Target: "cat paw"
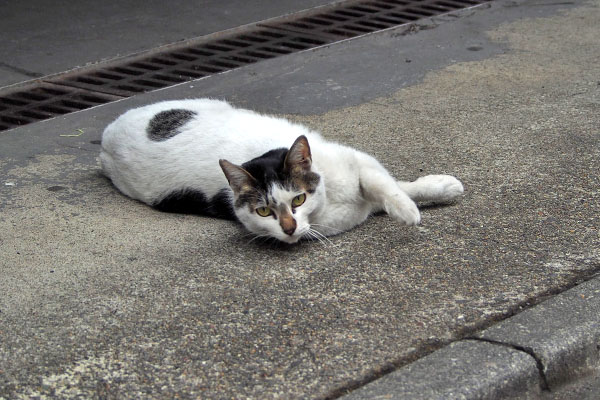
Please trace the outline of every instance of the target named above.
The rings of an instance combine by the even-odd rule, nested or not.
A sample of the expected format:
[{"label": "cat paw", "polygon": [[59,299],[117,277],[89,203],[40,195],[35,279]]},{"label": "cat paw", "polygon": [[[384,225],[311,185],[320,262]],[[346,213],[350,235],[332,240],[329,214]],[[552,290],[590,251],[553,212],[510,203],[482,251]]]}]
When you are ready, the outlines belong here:
[{"label": "cat paw", "polygon": [[447,203],[453,201],[464,193],[464,188],[461,182],[455,177],[448,175],[428,175],[417,179],[415,182],[421,184],[425,188],[424,193],[426,193],[426,200],[438,203]]},{"label": "cat paw", "polygon": [[415,225],[419,224],[421,219],[420,212],[416,205],[408,196],[402,195],[398,195],[393,197],[385,203],[385,210],[392,218],[407,225]]}]

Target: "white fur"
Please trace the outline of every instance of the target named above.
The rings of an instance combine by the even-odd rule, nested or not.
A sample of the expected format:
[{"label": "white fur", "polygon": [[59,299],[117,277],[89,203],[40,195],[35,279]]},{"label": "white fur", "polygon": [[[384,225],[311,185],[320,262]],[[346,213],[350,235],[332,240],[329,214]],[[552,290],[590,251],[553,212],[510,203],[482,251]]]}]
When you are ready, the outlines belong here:
[{"label": "white fur", "polygon": [[[347,230],[361,223],[373,212],[383,210],[401,223],[412,225],[420,223],[420,213],[414,201],[448,202],[463,194],[462,184],[454,177],[446,175],[433,175],[422,177],[413,182],[397,182],[376,159],[357,150],[324,140],[319,134],[285,120],[234,108],[226,102],[207,99],[162,102],[131,110],[122,115],[105,129],[102,140],[101,164],[105,173],[124,194],[149,204],[180,188],[192,188],[202,191],[208,198],[229,186],[217,160],[224,159],[238,165],[257,157],[272,149],[284,147],[289,148],[301,134],[307,137],[312,153],[312,170],[321,176],[320,186],[313,195],[308,195],[304,204],[295,210],[296,232],[291,236],[284,234],[276,220],[259,216],[244,208],[236,210],[237,217],[246,228],[258,235],[267,235],[292,244],[302,238],[333,235]],[[159,142],[150,140],[146,133],[147,124],[157,112],[172,109],[188,109],[197,113],[173,138]],[[288,205],[298,193],[286,193],[285,189],[279,188],[278,198]]]}]

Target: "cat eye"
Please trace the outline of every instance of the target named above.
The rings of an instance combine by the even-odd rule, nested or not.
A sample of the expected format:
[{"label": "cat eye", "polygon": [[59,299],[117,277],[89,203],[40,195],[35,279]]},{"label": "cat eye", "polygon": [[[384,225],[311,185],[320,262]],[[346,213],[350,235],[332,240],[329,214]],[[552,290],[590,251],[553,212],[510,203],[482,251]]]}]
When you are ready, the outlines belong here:
[{"label": "cat eye", "polygon": [[266,217],[271,215],[272,214],[272,210],[268,207],[260,207],[256,209],[257,214],[262,217]]},{"label": "cat eye", "polygon": [[303,193],[293,198],[292,202],[292,206],[294,207],[298,207],[302,205],[305,201],[306,199],[306,195]]}]

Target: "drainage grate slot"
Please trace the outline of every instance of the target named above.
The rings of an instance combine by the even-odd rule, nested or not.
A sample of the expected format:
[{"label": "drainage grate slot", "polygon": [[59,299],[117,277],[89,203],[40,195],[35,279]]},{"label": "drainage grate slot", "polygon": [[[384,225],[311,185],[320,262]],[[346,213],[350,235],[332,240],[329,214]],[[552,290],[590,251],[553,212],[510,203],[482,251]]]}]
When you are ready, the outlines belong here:
[{"label": "drainage grate slot", "polygon": [[423,10],[425,9],[418,8],[420,9],[416,9],[408,10],[407,12],[418,15],[418,16],[423,17],[429,17],[435,15],[436,13]]},{"label": "drainage grate slot", "polygon": [[38,93],[30,92],[22,92],[18,93],[15,93],[14,96],[20,97],[24,99],[36,101],[42,101],[48,99],[48,96],[42,95]]},{"label": "drainage grate slot", "polygon": [[89,106],[91,105],[80,102],[78,102],[70,100],[61,100],[60,103],[65,106],[69,107],[73,109],[81,110],[86,109],[91,107]]},{"label": "drainage grate slot", "polygon": [[240,48],[251,46],[251,44],[237,40],[222,40],[221,43],[235,47],[242,47]]},{"label": "drainage grate slot", "polygon": [[147,80],[135,80],[131,82],[138,84],[142,86],[146,86],[156,88],[161,88],[166,86],[168,86],[163,83],[155,81]]},{"label": "drainage grate slot", "polygon": [[94,105],[107,103],[114,100],[103,97],[99,97],[95,95],[80,94],[78,97],[84,101],[91,103],[92,107]]},{"label": "drainage grate slot", "polygon": [[353,10],[365,13],[375,13],[379,12],[379,10],[365,7],[356,6],[354,7],[349,7],[350,10]]},{"label": "drainage grate slot", "polygon": [[147,91],[147,88],[130,85],[119,85],[114,88],[121,90],[125,92],[140,93]]},{"label": "drainage grate slot", "polygon": [[313,47],[315,46],[306,45],[303,45],[298,43],[286,42],[284,42],[280,44],[286,47],[298,50],[302,50]]},{"label": "drainage grate slot", "polygon": [[120,60],[105,63],[37,81],[18,89],[0,91],[0,131],[88,108],[127,97],[234,69],[260,61],[328,44],[337,41],[413,22],[423,18],[485,3],[491,0],[347,0],[312,10],[225,32],[221,32],[184,43],[164,47],[154,51]]},{"label": "drainage grate slot", "polygon": [[43,82],[34,84],[0,95],[0,103],[10,107],[0,107],[0,129],[4,130],[70,113],[117,100],[119,97],[93,92],[89,92],[78,89],[52,85],[48,83]]},{"label": "drainage grate slot", "polygon": [[238,62],[242,64],[251,64],[256,62],[259,61],[255,58],[242,57],[242,56],[235,55],[233,56],[227,57],[226,60],[230,60],[236,62]]},{"label": "drainage grate slot", "polygon": [[306,18],[303,20],[312,24],[329,26],[333,24],[333,22],[318,18]]},{"label": "drainage grate slot", "polygon": [[197,79],[205,76],[207,75],[202,74],[189,70],[174,70],[173,72],[183,77],[188,77],[192,79]]},{"label": "drainage grate slot", "polygon": [[91,78],[87,77],[80,77],[76,79],[76,81],[92,85],[104,85],[105,82],[101,80]]},{"label": "drainage grate slot", "polygon": [[323,14],[325,15],[320,15],[319,18],[326,19],[331,21],[340,22],[346,21],[349,19],[337,15],[329,14]]},{"label": "drainage grate slot", "polygon": [[[0,98],[0,103],[3,103],[10,106],[23,106],[28,104],[27,102],[10,98]],[[2,107],[5,109],[7,108]]]},{"label": "drainage grate slot", "polygon": [[403,19],[406,21],[414,21],[420,19],[420,17],[419,16],[402,13],[390,13],[389,15],[393,17],[395,17]]},{"label": "drainage grate slot", "polygon": [[[130,67],[138,68],[146,70],[155,71],[162,69],[160,67],[147,63],[143,63],[137,62],[139,63],[135,63],[129,64],[129,67]],[[137,75],[143,74],[143,72],[138,70],[133,70],[130,68],[127,68],[118,67],[112,69],[117,72],[121,72],[126,74]]]},{"label": "drainage grate slot", "polygon": [[169,75],[152,75],[152,78],[158,80],[168,82],[176,83],[180,83],[185,81],[188,80],[182,77],[181,77]]},{"label": "drainage grate slot", "polygon": [[313,29],[313,26],[309,24],[300,22],[289,22],[291,23],[287,23],[286,25],[299,28],[306,29]]},{"label": "drainage grate slot", "polygon": [[220,45],[213,44],[211,45],[205,45],[204,48],[221,52],[228,52],[233,50],[233,48],[229,47],[222,46]]},{"label": "drainage grate slot", "polygon": [[362,14],[345,10],[337,10],[339,11],[334,11],[335,14],[345,16],[356,18],[358,18],[362,16]]},{"label": "drainage grate slot", "polygon": [[294,51],[287,49],[276,48],[270,47],[261,47],[260,50],[262,50],[273,53],[283,55],[292,53]]},{"label": "drainage grate slot", "polygon": [[58,106],[47,105],[45,106],[38,107],[39,110],[46,111],[59,115],[66,114],[72,112],[72,110],[71,109],[58,107]]},{"label": "drainage grate slot", "polygon": [[247,51],[240,54],[244,55],[248,55],[248,56],[257,58],[262,59],[267,59],[272,58],[275,56],[270,54],[253,51]]},{"label": "drainage grate slot", "polygon": [[243,35],[238,38],[238,39],[247,41],[251,42],[260,43],[268,42],[268,39],[263,38],[255,36],[249,35]]},{"label": "drainage grate slot", "polygon": [[197,48],[191,48],[183,50],[187,53],[194,54],[192,55],[198,56],[202,56],[207,57],[214,56],[215,53],[214,52],[210,52]]},{"label": "drainage grate slot", "polygon": [[199,71],[205,72],[210,74],[219,73],[223,71],[223,69],[216,68],[208,66],[202,65],[196,65],[192,67],[194,70]]},{"label": "drainage grate slot", "polygon": [[173,58],[186,61],[193,61],[197,60],[198,57],[196,56],[190,56],[186,54],[176,53],[172,53],[167,55],[168,56],[172,58]]},{"label": "drainage grate slot", "polygon": [[50,114],[42,113],[30,110],[24,110],[26,111],[21,111],[17,114],[27,117],[37,120],[42,120],[51,118],[54,115]]},{"label": "drainage grate slot", "polygon": [[425,5],[420,7],[423,9],[430,10],[435,13],[444,12],[451,10],[451,8],[449,8],[442,6],[438,4],[434,4],[430,5]]},{"label": "drainage grate slot", "polygon": [[119,75],[107,73],[105,72],[99,72],[94,75],[97,76],[97,77],[111,80],[119,80],[123,79],[123,77]]},{"label": "drainage grate slot", "polygon": [[16,117],[10,116],[0,116],[0,121],[10,124],[15,125],[24,125],[30,123],[31,121],[27,119],[23,118]]},{"label": "drainage grate slot", "polygon": [[388,24],[390,26],[402,24],[406,22],[406,19],[392,17],[392,16],[387,15],[384,17],[374,17],[373,20],[375,21],[379,21]]},{"label": "drainage grate slot", "polygon": [[219,67],[223,67],[226,69],[234,69],[239,67],[239,64],[236,64],[228,62],[217,60],[213,60],[215,61],[209,61],[209,64],[214,65]]},{"label": "drainage grate slot", "polygon": [[[126,67],[114,67],[116,68],[111,68],[107,70],[114,73],[117,73],[123,75],[138,76],[144,74],[144,71],[137,70]],[[150,70],[160,70],[160,68],[153,68]]]},{"label": "drainage grate slot", "polygon": [[271,38],[278,39],[286,37],[286,35],[281,33],[277,33],[272,31],[260,31],[255,33],[262,36],[265,36]]},{"label": "drainage grate slot", "polygon": [[316,39],[312,38],[307,38],[299,37],[297,38],[293,38],[292,40],[296,42],[305,43],[312,45],[311,47],[323,45],[327,43],[326,41]]},{"label": "drainage grate slot", "polygon": [[165,58],[153,58],[149,60],[149,61],[153,63],[168,66],[174,66],[178,64],[176,61],[164,59]]},{"label": "drainage grate slot", "polygon": [[390,26],[387,24],[381,24],[376,22],[368,21],[357,21],[356,23],[362,26],[373,28],[373,30],[376,30],[385,29]]},{"label": "drainage grate slot", "polygon": [[43,93],[52,95],[53,96],[59,96],[64,95],[69,93],[69,92],[62,89],[58,89],[47,87],[43,87],[39,89],[43,92]]}]

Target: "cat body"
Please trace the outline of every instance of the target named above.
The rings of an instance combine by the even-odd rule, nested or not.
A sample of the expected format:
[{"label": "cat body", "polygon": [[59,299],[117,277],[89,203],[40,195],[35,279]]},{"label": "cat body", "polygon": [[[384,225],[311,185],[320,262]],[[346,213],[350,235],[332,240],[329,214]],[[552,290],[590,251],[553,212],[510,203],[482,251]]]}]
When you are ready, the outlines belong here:
[{"label": "cat body", "polygon": [[238,220],[250,231],[258,236],[272,237],[284,242],[293,243],[303,238],[319,238],[346,231],[361,223],[372,213],[383,210],[402,223],[412,225],[420,223],[420,215],[415,201],[451,201],[463,192],[462,184],[456,178],[446,175],[430,175],[413,182],[397,182],[376,159],[355,149],[325,140],[320,134],[286,120],[235,108],[226,102],[208,99],[197,99],[157,103],[128,111],[108,126],[103,133],[100,159],[104,172],[122,193],[162,210],[197,213]]}]

